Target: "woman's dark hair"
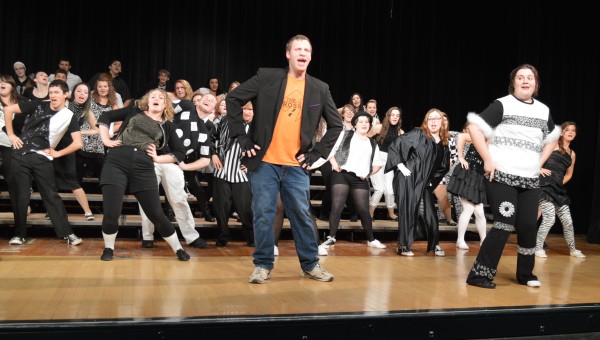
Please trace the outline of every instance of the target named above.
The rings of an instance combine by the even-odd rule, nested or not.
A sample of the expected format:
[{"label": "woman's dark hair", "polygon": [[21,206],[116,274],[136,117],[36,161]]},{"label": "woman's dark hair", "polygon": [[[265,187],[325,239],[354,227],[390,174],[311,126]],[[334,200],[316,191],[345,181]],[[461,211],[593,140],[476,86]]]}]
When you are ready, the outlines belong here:
[{"label": "woman's dark hair", "polygon": [[[576,123],[571,121],[568,121],[561,124],[561,133],[562,131],[563,132],[570,126],[575,126],[575,132],[577,128]],[[563,138],[562,133],[558,140],[558,145],[560,154],[561,153],[566,153],[566,151],[564,147],[564,140]]]},{"label": "woman's dark hair", "polygon": [[373,117],[369,114],[365,112],[360,112],[356,114],[352,117],[351,123],[353,127],[357,124],[358,117],[367,117],[369,122],[369,125],[372,125],[373,119]]},{"label": "woman's dark hair", "polygon": [[12,87],[10,94],[10,97],[9,101],[11,102],[6,103],[2,102],[2,105],[7,105],[14,104],[18,103],[20,97],[17,91],[17,86],[15,81],[13,77],[9,75],[1,74],[0,75],[0,81],[10,84]]},{"label": "woman's dark hair", "polygon": [[[401,131],[402,116],[402,112],[400,108],[395,106],[388,109],[386,113],[382,123],[382,127],[380,132],[375,138],[378,144],[382,144],[386,137],[390,128],[395,129],[397,134],[399,135]],[[390,124],[390,116],[394,110],[398,110],[400,114],[400,117],[398,122],[395,126]]]},{"label": "woman's dark hair", "polygon": [[540,85],[540,82],[538,70],[532,65],[528,64],[522,64],[511,71],[509,78],[509,86],[508,88],[509,94],[514,94],[515,89],[514,86],[514,81],[516,77],[518,71],[522,69],[527,69],[531,70],[534,76],[536,83],[535,89],[533,93],[533,97],[537,97]]}]

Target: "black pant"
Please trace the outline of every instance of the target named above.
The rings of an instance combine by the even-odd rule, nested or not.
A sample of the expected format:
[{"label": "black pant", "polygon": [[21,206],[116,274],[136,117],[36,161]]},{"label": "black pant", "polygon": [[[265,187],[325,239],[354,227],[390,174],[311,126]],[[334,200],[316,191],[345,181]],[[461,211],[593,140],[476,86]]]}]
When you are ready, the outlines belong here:
[{"label": "black pant", "polygon": [[218,239],[221,241],[229,241],[229,227],[228,223],[232,205],[237,213],[242,223],[242,227],[245,234],[251,233],[253,229],[253,216],[251,208],[251,204],[252,198],[250,186],[248,182],[232,183],[219,178],[214,178],[214,185],[213,208],[217,222],[221,229]]},{"label": "black pant", "polygon": [[[155,225],[161,237],[165,238],[174,234],[175,230],[172,224],[162,210],[158,189],[154,190],[147,190],[136,192],[134,195],[151,222]],[[102,223],[102,231],[106,234],[114,234],[118,232],[119,227],[118,220],[120,216],[123,204],[123,199],[125,192],[125,188],[114,185],[102,185],[102,191],[104,203],[104,215]]]},{"label": "black pant", "polygon": [[72,229],[68,221],[67,213],[64,204],[57,191],[55,181],[53,164],[51,160],[44,156],[37,153],[30,153],[23,155],[15,153],[12,160],[11,167],[12,174],[11,179],[15,184],[15,191],[16,195],[15,200],[16,205],[13,206],[15,221],[15,236],[24,238],[26,234],[27,209],[30,202],[32,180],[35,180],[38,189],[40,193],[45,207],[58,237],[63,238],[73,233]]},{"label": "black pant", "polygon": [[14,181],[11,177],[13,174],[11,165],[13,156],[13,151],[12,147],[0,146],[0,151],[2,162],[0,170],[4,178],[6,184],[10,199],[11,205],[13,208],[17,206],[16,200],[17,190]]},{"label": "black pant", "polygon": [[124,196],[127,189],[134,195],[151,222],[155,225],[160,234],[164,238],[175,234],[175,229],[162,210],[156,175],[154,169],[154,163],[145,151],[128,146],[122,146],[108,151],[102,171],[100,184],[102,188],[103,197],[104,215],[102,225],[102,231],[106,234],[115,234],[119,227],[118,220],[122,210]]},{"label": "black pant", "polygon": [[505,245],[511,233],[517,231],[517,263],[516,278],[519,283],[524,284],[531,280],[538,280],[533,271],[535,260],[534,250],[535,251],[537,232],[537,212],[540,194],[540,189],[526,189],[514,187],[500,183],[486,181],[487,194],[494,217],[494,225],[484,240],[474,264],[469,274],[469,280],[476,280],[482,278],[493,280]]},{"label": "black pant", "polygon": [[[206,215],[208,213],[210,214],[208,203],[210,198],[207,194],[208,190],[205,191],[198,177],[199,175],[197,171],[185,171],[184,176],[191,194],[195,196],[197,201],[197,205],[201,212]],[[212,175],[209,180],[208,185],[212,189]]]}]

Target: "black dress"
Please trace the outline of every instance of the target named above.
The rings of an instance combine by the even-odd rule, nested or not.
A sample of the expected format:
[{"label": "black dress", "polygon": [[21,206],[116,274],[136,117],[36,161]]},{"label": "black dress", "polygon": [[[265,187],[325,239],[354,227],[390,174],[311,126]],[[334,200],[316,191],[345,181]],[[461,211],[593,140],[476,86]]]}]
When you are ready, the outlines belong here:
[{"label": "black dress", "polygon": [[[436,186],[449,168],[444,167],[445,149],[441,142],[437,143],[433,138],[428,138],[422,129],[418,128],[398,137],[388,148],[388,157],[384,172],[395,171],[393,183],[396,202],[399,213],[399,247],[405,246],[409,251],[414,241],[419,225],[419,205],[421,198],[425,200],[423,216],[428,242],[427,251],[434,250],[439,241],[439,227],[437,223],[437,212],[433,204],[431,191],[425,189],[434,182]],[[411,170],[411,175],[406,177],[396,168],[399,163],[404,163],[407,168]],[[441,172],[442,176],[435,176]]]},{"label": "black dress", "polygon": [[486,179],[484,176],[484,164],[482,159],[472,144],[470,144],[465,157],[470,169],[465,169],[459,164],[454,168],[447,187],[447,191],[453,194],[457,195],[470,201],[474,204],[478,204],[480,203],[487,204],[486,186],[485,183]]},{"label": "black dress", "polygon": [[559,206],[570,205],[571,201],[563,184],[564,177],[568,168],[572,165],[572,159],[570,154],[562,153],[557,150],[554,150],[546,162],[543,167],[551,171],[551,175],[547,176],[540,176],[540,186],[542,190],[541,198],[554,203]]}]

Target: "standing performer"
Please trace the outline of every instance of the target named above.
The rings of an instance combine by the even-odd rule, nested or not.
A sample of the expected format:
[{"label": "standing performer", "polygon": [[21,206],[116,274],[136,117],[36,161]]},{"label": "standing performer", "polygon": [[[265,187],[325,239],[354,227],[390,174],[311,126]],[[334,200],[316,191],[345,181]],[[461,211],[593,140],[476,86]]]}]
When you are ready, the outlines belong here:
[{"label": "standing performer", "polygon": [[410,249],[415,239],[420,216],[419,205],[423,199],[423,208],[422,217],[428,241],[427,252],[434,250],[435,256],[445,256],[445,252],[439,245],[439,228],[437,212],[433,202],[433,190],[438,184],[447,170],[449,162],[448,139],[442,126],[442,112],[434,108],[428,111],[420,127],[398,137],[388,148],[388,155],[385,172],[396,170],[393,181],[395,190],[396,203],[398,208],[398,225],[399,235],[397,253],[404,256],[415,256]]},{"label": "standing performer", "polygon": [[542,216],[542,221],[537,234],[536,248],[535,255],[538,257],[547,257],[543,245],[549,231],[555,222],[555,216],[558,216],[562,224],[564,237],[569,248],[571,257],[585,258],[585,255],[575,247],[574,228],[569,206],[571,202],[564,186],[572,177],[576,158],[575,152],[570,148],[570,144],[574,139],[576,135],[576,124],[573,122],[566,122],[561,125],[561,134],[557,146],[548,159],[541,170],[540,185],[542,192],[539,206]]},{"label": "standing performer", "polygon": [[[484,170],[489,179],[487,183],[487,195],[494,218],[494,224],[484,241],[467,279],[467,284],[485,288],[495,288],[497,284],[493,282],[504,247],[511,233],[517,231],[517,263],[516,278],[518,283],[532,287],[540,287],[541,283],[533,273],[535,258],[534,254],[537,230],[536,217],[540,194],[539,181],[540,169],[553,151],[561,130],[555,127],[547,106],[535,99],[539,89],[539,73],[533,65],[525,64],[519,66],[512,71],[509,78],[509,95],[496,100],[479,115],[472,113],[468,114],[469,130],[472,142],[484,162]],[[486,144],[486,137],[491,139]]]},{"label": "standing performer", "polygon": [[[66,101],[69,95],[69,91],[67,83],[61,80],[54,80],[48,87],[49,103],[36,100],[14,104],[4,107],[4,120],[7,136],[15,150],[12,156],[10,167],[11,172],[10,179],[13,183],[14,192],[16,197],[12,199],[15,223],[15,236],[11,240],[11,244],[25,244],[27,213],[27,209],[30,202],[32,180],[35,180],[53,226],[58,237],[63,238],[70,244],[77,245],[82,243],[82,239],[75,235],[68,221],[68,217],[64,204],[57,191],[52,160],[79,148],[83,145],[77,121],[72,119],[74,113],[66,107]],[[16,112],[27,116],[20,136],[16,136],[13,124],[13,117]],[[58,151],[54,149],[66,132],[71,133],[72,143],[63,151]]]},{"label": "standing performer", "polygon": [[[312,46],[307,36],[297,35],[289,40],[286,46],[287,69],[260,68],[255,76],[241,84],[226,97],[228,115],[230,119],[231,136],[236,137],[244,155],[243,163],[247,166],[252,192],[253,223],[255,236],[254,271],[249,278],[250,283],[264,283],[270,278],[274,263],[274,243],[273,222],[277,204],[277,196],[280,191],[286,214],[290,220],[303,277],[326,282],[333,281],[333,276],[319,265],[317,254],[318,243],[314,235],[309,202],[310,190],[310,177],[307,170],[316,160],[329,154],[342,128],[342,123],[332,98],[327,84],[307,74],[307,68],[312,58]],[[254,118],[249,134],[246,135],[241,107],[251,100],[254,105]],[[323,138],[311,148],[314,134],[322,116],[327,121],[327,131]]]},{"label": "standing performer", "polygon": [[[480,244],[485,239],[487,225],[484,210],[484,204],[487,204],[486,186],[483,167],[483,161],[471,142],[469,132],[461,132],[457,138],[457,145],[459,164],[454,169],[447,185],[447,191],[451,193],[459,196],[462,207],[462,211],[458,219],[457,236],[456,248],[467,250],[470,249],[465,241],[465,235],[471,216],[475,214],[475,222],[480,238]],[[464,149],[465,143],[469,143],[469,147],[465,156]]]},{"label": "standing performer", "polygon": [[[124,195],[127,189],[134,195],[149,219],[157,228],[160,234],[171,247],[180,261],[188,261],[190,257],[181,246],[176,232],[172,224],[162,210],[157,180],[153,163],[164,163],[181,162],[184,157],[184,148],[176,133],[172,121],[174,114],[173,106],[165,90],[153,89],[137,102],[137,107],[131,106],[116,110],[104,112],[98,120],[102,141],[108,149],[100,180],[103,195],[104,215],[102,226],[102,233],[105,245],[101,260],[108,261],[113,259],[114,246],[119,226],[118,221],[122,208]],[[123,121],[115,140],[109,137],[110,122]],[[168,146],[172,153],[157,156],[156,150]]]}]

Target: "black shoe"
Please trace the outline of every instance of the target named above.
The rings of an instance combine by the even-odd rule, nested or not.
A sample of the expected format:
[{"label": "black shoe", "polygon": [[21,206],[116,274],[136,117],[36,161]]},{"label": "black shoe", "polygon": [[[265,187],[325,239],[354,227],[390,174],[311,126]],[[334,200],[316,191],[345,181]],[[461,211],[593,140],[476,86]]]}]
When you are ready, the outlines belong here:
[{"label": "black shoe", "polygon": [[186,253],[184,249],[178,249],[176,253],[177,256],[180,261],[188,261],[190,258],[190,256]]},{"label": "black shoe", "polygon": [[205,221],[210,222],[215,222],[216,220],[217,219],[210,214],[211,213],[202,214],[204,215],[204,217]]},{"label": "black shoe", "polygon": [[199,237],[191,243],[190,242],[190,246],[197,247],[195,248],[200,248],[202,249],[207,247],[207,241],[203,239],[200,237]]},{"label": "black shoe", "polygon": [[398,244],[397,247],[396,251],[399,255],[411,257],[415,255],[414,254],[409,248],[402,244]]},{"label": "black shoe", "polygon": [[154,247],[153,242],[153,240],[142,240],[142,248],[152,248]]},{"label": "black shoe", "polygon": [[218,240],[220,239],[216,240],[216,246],[219,247],[225,247],[227,245],[228,241],[226,240]]},{"label": "black shoe", "polygon": [[100,259],[103,261],[111,261],[113,258],[113,249],[109,248],[105,248],[103,251],[103,252]]},{"label": "black shoe", "polygon": [[496,288],[496,284],[487,279],[483,278],[476,278],[478,279],[467,280],[467,284],[470,285],[488,289],[494,289]]},{"label": "black shoe", "polygon": [[252,247],[256,247],[255,246],[254,240],[247,240],[246,242],[248,246]]}]

